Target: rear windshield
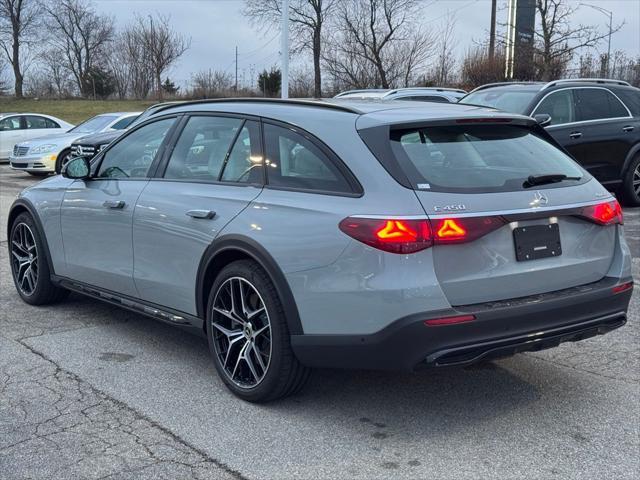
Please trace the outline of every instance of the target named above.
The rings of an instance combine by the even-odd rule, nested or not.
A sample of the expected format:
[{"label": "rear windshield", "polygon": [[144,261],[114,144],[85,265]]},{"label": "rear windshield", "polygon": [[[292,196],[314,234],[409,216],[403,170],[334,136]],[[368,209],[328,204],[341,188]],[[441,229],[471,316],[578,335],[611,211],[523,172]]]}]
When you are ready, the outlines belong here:
[{"label": "rear windshield", "polygon": [[537,94],[536,90],[517,90],[495,89],[488,89],[469,94],[459,101],[459,103],[484,106],[496,108],[508,112],[522,114],[526,113],[527,108]]},{"label": "rear windshield", "polygon": [[[568,177],[579,177],[582,181],[586,174],[570,157],[526,127],[497,125],[453,125],[391,131],[391,146],[400,166],[415,189],[456,192],[493,192],[523,190],[524,182],[532,175],[564,174]],[[581,180],[567,180],[558,185],[574,184]]]}]

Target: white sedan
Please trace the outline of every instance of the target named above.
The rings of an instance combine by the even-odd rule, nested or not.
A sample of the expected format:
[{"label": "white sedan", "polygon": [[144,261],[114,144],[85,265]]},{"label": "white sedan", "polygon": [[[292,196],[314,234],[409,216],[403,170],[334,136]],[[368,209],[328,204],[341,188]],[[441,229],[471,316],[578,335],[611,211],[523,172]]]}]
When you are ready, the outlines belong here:
[{"label": "white sedan", "polygon": [[53,134],[59,134],[67,131],[74,127],[74,125],[52,116],[48,115],[32,113],[0,113],[0,162],[7,162],[15,144],[28,140]]}]

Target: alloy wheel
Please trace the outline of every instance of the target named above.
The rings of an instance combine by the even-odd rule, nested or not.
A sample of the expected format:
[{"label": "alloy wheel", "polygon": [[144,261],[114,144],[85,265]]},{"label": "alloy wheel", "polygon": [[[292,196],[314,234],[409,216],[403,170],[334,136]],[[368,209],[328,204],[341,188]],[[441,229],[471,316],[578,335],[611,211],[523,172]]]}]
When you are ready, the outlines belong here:
[{"label": "alloy wheel", "polygon": [[272,348],[270,319],[263,300],[255,287],[246,279],[239,277],[233,277],[226,280],[218,289],[214,297],[211,327],[215,351],[223,371],[234,384],[242,388],[253,388],[263,380],[269,368]]},{"label": "alloy wheel", "polygon": [[12,271],[18,287],[23,294],[30,297],[35,291],[38,278],[38,256],[37,247],[34,235],[30,227],[26,223],[21,223],[16,226],[13,232],[11,240],[11,257]]},{"label": "alloy wheel", "polygon": [[60,171],[68,164],[72,157],[71,153],[67,153],[61,160],[60,165]]},{"label": "alloy wheel", "polygon": [[633,174],[632,181],[632,186],[636,196],[640,198],[640,162],[636,167]]}]

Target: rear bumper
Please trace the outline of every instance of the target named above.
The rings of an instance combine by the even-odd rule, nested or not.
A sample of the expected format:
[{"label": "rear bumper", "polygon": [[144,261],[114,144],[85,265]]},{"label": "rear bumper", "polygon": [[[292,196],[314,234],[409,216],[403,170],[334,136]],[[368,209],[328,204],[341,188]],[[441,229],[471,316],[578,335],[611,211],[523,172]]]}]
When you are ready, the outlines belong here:
[{"label": "rear bumper", "polygon": [[[612,287],[632,280],[606,277],[598,282],[554,292],[511,300],[456,307],[451,310],[414,315],[400,319],[379,332],[369,335],[292,335],[291,340],[293,349],[297,357],[303,364],[313,367],[374,369],[379,370],[411,370],[441,366],[466,365],[482,360],[553,347],[567,341],[578,341],[596,335],[603,334],[624,325],[632,289],[615,294]],[[434,326],[425,326],[424,320],[454,315],[474,315],[476,320],[458,324]]]}]

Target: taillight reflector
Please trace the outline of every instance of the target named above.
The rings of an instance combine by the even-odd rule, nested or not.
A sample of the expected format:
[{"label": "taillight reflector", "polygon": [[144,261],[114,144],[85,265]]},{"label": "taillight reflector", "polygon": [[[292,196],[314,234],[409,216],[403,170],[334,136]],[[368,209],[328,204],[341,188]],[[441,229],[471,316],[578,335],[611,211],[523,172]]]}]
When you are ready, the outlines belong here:
[{"label": "taillight reflector", "polygon": [[431,319],[424,321],[425,325],[430,326],[436,326],[456,324],[469,322],[474,320],[477,318],[473,315],[457,315],[459,316],[454,316]]},{"label": "taillight reflector", "polygon": [[602,225],[623,224],[623,215],[621,207],[617,200],[611,201],[585,207],[582,209],[581,216],[595,223]]},{"label": "taillight reflector", "polygon": [[615,294],[621,293],[629,290],[633,289],[634,285],[634,281],[629,282],[614,286],[611,291]]},{"label": "taillight reflector", "polygon": [[361,242],[384,251],[401,254],[413,253],[427,248],[432,245],[431,231],[428,219],[383,219],[348,217],[340,222],[339,227],[344,233]]}]

